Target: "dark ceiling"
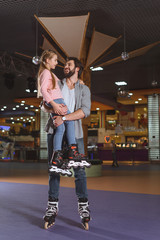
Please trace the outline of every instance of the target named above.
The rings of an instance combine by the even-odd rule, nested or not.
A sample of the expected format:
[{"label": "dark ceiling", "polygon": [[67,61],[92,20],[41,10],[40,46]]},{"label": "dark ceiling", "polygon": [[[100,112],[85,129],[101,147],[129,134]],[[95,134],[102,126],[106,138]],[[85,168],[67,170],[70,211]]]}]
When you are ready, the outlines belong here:
[{"label": "dark ceiling", "polygon": [[[121,35],[123,36],[117,43],[113,45],[109,51],[104,54],[102,61],[110,60],[121,55],[124,48],[123,34],[124,30],[124,22],[126,31],[126,44],[127,52],[146,46],[155,42],[160,41],[160,0],[70,0],[41,0],[37,1],[33,0],[0,0],[0,18],[1,26],[0,49],[0,57],[6,52],[14,61],[15,65],[23,65],[28,75],[34,75],[37,69],[30,63],[32,59],[27,59],[23,57],[16,55],[15,52],[19,52],[30,56],[34,56],[36,51],[36,20],[33,15],[36,14],[40,17],[55,17],[84,15],[90,12],[90,16],[86,36],[90,42],[94,26],[97,31],[117,38]],[[157,87],[160,87],[160,45],[158,44],[150,50],[144,55],[104,67],[104,71],[92,73],[92,94],[102,97],[106,99],[115,100],[117,89],[114,82],[124,80],[128,83],[128,89],[137,89],[152,88],[151,84],[153,80],[159,81]],[[4,76],[5,69],[0,60],[0,83],[1,93],[0,98],[1,104],[12,101],[16,97],[29,96],[25,92],[27,81],[27,75],[20,76],[16,75],[13,88],[9,90],[4,84]],[[42,44],[42,33],[48,37],[46,33],[39,24],[38,31],[39,38],[38,43],[40,47]],[[61,78],[61,69],[56,71]],[[42,52],[39,47],[39,54]]]}]

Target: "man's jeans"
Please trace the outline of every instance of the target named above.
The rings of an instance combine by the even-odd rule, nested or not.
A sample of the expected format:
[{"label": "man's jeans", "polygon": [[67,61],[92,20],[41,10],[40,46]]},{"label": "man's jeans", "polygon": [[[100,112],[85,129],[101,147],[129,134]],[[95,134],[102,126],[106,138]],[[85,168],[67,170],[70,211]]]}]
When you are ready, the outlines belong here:
[{"label": "man's jeans", "polygon": [[[78,167],[77,169],[74,169],[75,183],[75,188],[76,194],[78,198],[88,198],[87,187],[86,174],[84,169]],[[53,199],[58,199],[59,195],[60,177],[60,175],[53,174],[51,175],[50,173],[49,180],[49,192],[48,190],[49,197],[51,197]],[[50,160],[52,156],[53,150],[53,134],[47,134],[48,142],[48,157],[49,163],[50,165]],[[78,149],[80,153],[84,154],[84,145],[83,138],[79,139],[76,139],[77,145],[78,145]]]},{"label": "man's jeans", "polygon": [[[56,128],[53,143],[54,151],[61,150],[62,148],[62,142],[65,130],[66,130],[66,137],[69,145],[74,144],[76,143],[75,136],[74,121],[66,121]],[[64,98],[54,99],[53,101],[58,104],[62,104],[66,105],[63,99]],[[57,114],[51,113],[52,117],[57,116]],[[47,106],[52,107],[52,105],[47,103],[46,104]],[[68,109],[67,114],[71,113],[70,112]]]}]

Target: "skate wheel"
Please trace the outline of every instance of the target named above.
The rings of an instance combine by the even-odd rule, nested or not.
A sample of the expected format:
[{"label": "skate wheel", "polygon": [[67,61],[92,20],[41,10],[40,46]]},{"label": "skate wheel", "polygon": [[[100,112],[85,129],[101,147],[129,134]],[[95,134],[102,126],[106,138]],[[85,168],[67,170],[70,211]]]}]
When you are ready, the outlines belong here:
[{"label": "skate wheel", "polygon": [[48,229],[48,222],[45,222],[44,227],[44,229]]},{"label": "skate wheel", "polygon": [[44,227],[44,229],[48,230],[46,229],[48,229],[55,224],[54,222],[51,224],[50,224],[47,222],[45,222]]},{"label": "skate wheel", "polygon": [[85,222],[83,226],[85,230],[89,231],[87,230],[89,230],[89,226],[88,222]]}]

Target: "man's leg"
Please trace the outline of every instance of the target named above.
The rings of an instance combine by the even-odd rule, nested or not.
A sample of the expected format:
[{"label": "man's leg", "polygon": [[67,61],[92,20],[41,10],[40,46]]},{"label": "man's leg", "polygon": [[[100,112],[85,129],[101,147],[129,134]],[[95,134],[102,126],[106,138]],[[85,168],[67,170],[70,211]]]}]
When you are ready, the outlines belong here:
[{"label": "man's leg", "polygon": [[[81,198],[88,198],[87,187],[86,174],[84,168],[76,168],[78,169],[74,169],[75,176],[75,180],[76,194],[79,200],[80,197]],[[83,138],[79,139],[76,139],[77,145],[78,145],[78,149],[79,153],[84,154],[84,145]]]},{"label": "man's leg", "polygon": [[[55,218],[58,212],[58,202],[59,192],[60,176],[58,175],[52,174],[54,175],[49,175],[49,185],[48,196],[48,200],[46,212],[44,218],[45,223],[44,228],[47,229],[52,226],[55,222]],[[48,153],[48,165],[51,166],[51,160],[53,152],[53,142],[54,134],[47,134]]]},{"label": "man's leg", "polygon": [[[82,224],[85,229],[86,230],[90,229],[89,228],[88,222],[90,221],[90,214],[88,198],[87,187],[86,174],[84,168],[76,168],[78,169],[74,169],[75,175],[75,176],[76,194],[78,198],[78,212],[79,212]],[[78,151],[82,154],[84,154],[84,145],[83,138],[79,139],[77,139]]]},{"label": "man's leg", "polygon": [[[48,193],[49,195],[49,199],[50,197],[53,198],[58,199],[59,193],[60,177],[58,174],[52,174],[54,175],[49,175],[49,189]],[[53,144],[54,134],[47,134],[47,138],[48,152],[48,164],[50,168],[51,165],[51,160],[53,152]]]}]

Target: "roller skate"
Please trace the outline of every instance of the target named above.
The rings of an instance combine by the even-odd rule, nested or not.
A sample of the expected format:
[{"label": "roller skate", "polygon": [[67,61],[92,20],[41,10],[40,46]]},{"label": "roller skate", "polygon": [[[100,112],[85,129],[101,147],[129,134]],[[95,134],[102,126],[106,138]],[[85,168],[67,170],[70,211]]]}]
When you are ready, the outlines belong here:
[{"label": "roller skate", "polygon": [[48,229],[55,224],[55,219],[57,215],[58,211],[58,199],[52,200],[53,199],[49,199],[47,209],[46,207],[46,212],[44,217],[43,218],[45,222],[44,224],[44,228],[47,229]]},{"label": "roller skate", "polygon": [[68,166],[69,168],[74,167],[72,168],[82,167],[80,168],[89,167],[92,165],[86,161],[87,159],[88,158],[84,155],[79,153],[78,150],[77,145],[75,144],[73,144],[69,146],[68,155],[68,161],[69,159]]},{"label": "roller skate", "polygon": [[63,176],[68,175],[66,176],[70,176],[68,177],[72,176],[72,172],[68,169],[67,163],[68,162],[64,161],[63,156],[63,154],[61,150],[59,150],[54,152],[53,151],[52,160],[52,165],[49,169],[49,173],[60,174]]},{"label": "roller skate", "polygon": [[88,222],[90,221],[90,215],[89,204],[87,199],[79,199],[78,204],[78,211],[80,215],[82,225],[85,230],[89,230],[89,226]]}]

